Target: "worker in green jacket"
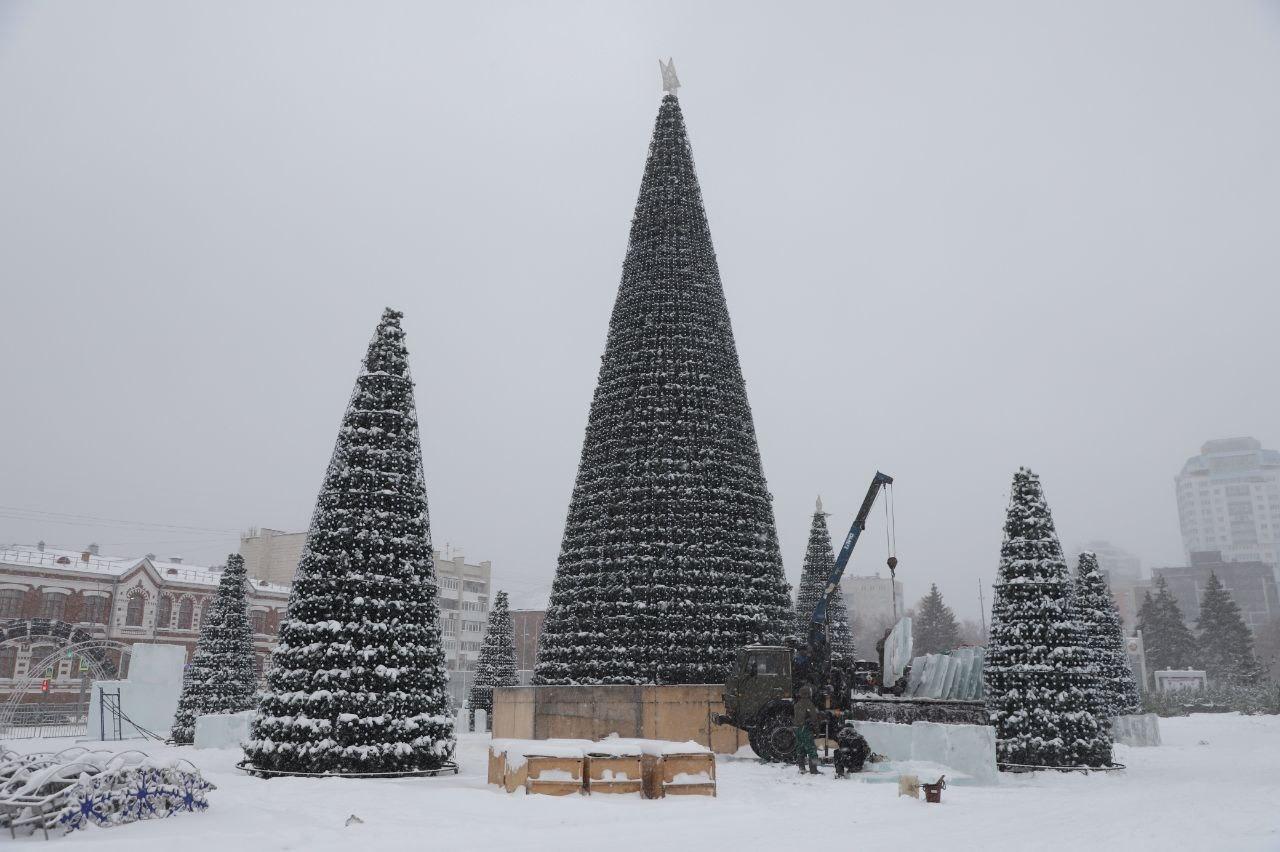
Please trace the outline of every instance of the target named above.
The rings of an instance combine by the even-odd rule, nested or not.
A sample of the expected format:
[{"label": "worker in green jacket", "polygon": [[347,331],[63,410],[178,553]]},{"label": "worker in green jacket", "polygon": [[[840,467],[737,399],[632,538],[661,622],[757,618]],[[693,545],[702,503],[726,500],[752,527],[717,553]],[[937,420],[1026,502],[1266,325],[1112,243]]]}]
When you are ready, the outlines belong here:
[{"label": "worker in green jacket", "polygon": [[801,775],[806,772],[806,760],[810,774],[821,774],[817,768],[817,752],[812,729],[821,723],[822,715],[812,699],[812,687],[806,684],[801,687],[794,702],[793,709],[793,723],[795,727],[796,744],[796,757]]}]

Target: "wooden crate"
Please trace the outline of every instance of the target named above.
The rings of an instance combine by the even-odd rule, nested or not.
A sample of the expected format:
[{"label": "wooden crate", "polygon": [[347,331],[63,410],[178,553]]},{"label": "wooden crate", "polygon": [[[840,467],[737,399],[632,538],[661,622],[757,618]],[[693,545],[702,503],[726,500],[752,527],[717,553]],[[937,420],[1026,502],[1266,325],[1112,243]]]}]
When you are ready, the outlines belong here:
[{"label": "wooden crate", "polygon": [[643,774],[640,756],[614,756],[597,755],[586,757],[587,792],[593,794],[638,794],[643,792],[644,785]]},{"label": "wooden crate", "polygon": [[669,754],[661,757],[656,768],[660,778],[663,796],[678,795],[689,795],[716,796],[716,778],[715,755],[711,753],[690,753],[686,754]]},{"label": "wooden crate", "polygon": [[526,755],[526,772],[525,789],[527,794],[566,795],[584,792],[584,758],[549,757]]},{"label": "wooden crate", "polygon": [[527,763],[523,763],[514,769],[509,763],[505,752],[495,752],[492,745],[489,750],[488,777],[488,783],[502,787],[507,793],[511,793],[518,789],[525,787],[527,774]]}]

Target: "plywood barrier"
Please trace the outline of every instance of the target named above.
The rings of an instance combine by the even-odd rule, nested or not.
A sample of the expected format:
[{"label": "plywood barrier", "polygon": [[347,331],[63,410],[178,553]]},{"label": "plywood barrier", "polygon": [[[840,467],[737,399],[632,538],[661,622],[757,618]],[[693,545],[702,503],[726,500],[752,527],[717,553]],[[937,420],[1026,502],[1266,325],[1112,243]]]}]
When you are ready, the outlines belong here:
[{"label": "plywood barrier", "polygon": [[587,760],[587,791],[591,794],[642,794],[644,787],[641,757],[637,755],[633,756],[618,756],[588,755]]},{"label": "plywood barrier", "polygon": [[693,795],[716,796],[716,772],[714,753],[693,753],[691,754],[665,754],[661,756],[659,764],[663,795]]},{"label": "plywood barrier", "polygon": [[639,738],[699,743],[717,753],[731,754],[747,744],[746,734],[731,726],[714,724],[713,719],[724,712],[722,684],[694,684],[690,685],[621,685],[504,687],[494,689],[494,738],[543,739],[562,738],[600,740],[612,734],[625,738]]},{"label": "plywood barrier", "polygon": [[566,795],[584,792],[584,758],[550,757],[527,755],[526,760],[526,775],[525,789],[527,794]]}]

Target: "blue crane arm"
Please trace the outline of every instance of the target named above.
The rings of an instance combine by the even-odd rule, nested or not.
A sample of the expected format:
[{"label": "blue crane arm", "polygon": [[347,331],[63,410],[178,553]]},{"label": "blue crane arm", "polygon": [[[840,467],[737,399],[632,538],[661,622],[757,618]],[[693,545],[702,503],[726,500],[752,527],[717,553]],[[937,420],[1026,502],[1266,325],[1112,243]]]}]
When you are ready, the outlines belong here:
[{"label": "blue crane arm", "polygon": [[838,587],[848,561],[863,530],[875,500],[881,489],[893,482],[893,477],[878,471],[874,477],[858,512],[845,538],[835,562],[833,570],[811,616],[808,642],[810,649],[816,650],[826,645],[825,631],[828,614],[829,603]]}]

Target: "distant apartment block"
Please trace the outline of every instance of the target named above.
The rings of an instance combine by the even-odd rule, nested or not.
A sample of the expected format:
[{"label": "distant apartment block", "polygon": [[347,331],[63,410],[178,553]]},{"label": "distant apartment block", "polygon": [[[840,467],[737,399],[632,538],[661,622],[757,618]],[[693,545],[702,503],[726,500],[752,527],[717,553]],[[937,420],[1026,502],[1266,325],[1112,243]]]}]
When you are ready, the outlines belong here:
[{"label": "distant apartment block", "polygon": [[1207,441],[1198,456],[1189,459],[1175,478],[1180,523],[1184,547],[1189,559],[1195,552],[1218,551],[1227,562],[1262,562],[1271,565],[1274,577],[1280,562],[1280,452],[1264,449],[1259,441],[1248,437]]},{"label": "distant apartment block", "polygon": [[307,537],[307,532],[288,533],[268,528],[254,528],[241,535],[239,553],[245,560],[246,571],[251,578],[287,585],[292,583]]},{"label": "distant apartment block", "polygon": [[[899,619],[905,612],[902,583],[887,577],[881,577],[878,573],[871,576],[845,576],[841,582],[841,587],[849,613],[853,628],[855,632],[880,628],[880,632],[893,626],[896,615]],[[861,648],[858,653],[865,653],[869,649]]]}]

